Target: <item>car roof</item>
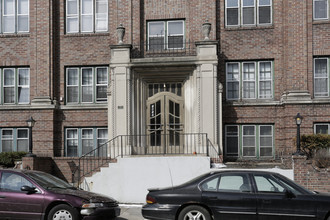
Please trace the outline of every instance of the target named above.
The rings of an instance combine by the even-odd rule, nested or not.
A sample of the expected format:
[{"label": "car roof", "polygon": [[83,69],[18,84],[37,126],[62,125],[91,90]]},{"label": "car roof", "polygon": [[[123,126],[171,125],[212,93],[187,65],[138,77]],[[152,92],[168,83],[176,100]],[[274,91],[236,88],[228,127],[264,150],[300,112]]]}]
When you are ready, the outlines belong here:
[{"label": "car roof", "polygon": [[35,170],[21,169],[12,169],[7,168],[3,169],[0,169],[1,173],[3,171],[7,171],[17,173],[21,173],[25,174],[32,173],[46,173],[44,172]]},{"label": "car roof", "polygon": [[253,174],[251,173],[256,174],[264,174],[279,175],[278,173],[269,171],[261,170],[256,170],[252,169],[248,170],[238,169],[226,169],[224,170],[214,170],[210,172],[210,176],[211,175],[222,173],[242,173]]}]

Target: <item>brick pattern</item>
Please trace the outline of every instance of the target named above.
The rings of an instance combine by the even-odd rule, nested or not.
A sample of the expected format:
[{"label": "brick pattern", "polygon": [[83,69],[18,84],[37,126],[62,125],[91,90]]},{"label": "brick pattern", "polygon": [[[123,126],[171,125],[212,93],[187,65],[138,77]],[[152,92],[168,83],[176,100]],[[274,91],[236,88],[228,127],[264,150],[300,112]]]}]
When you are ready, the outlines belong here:
[{"label": "brick pattern", "polygon": [[328,169],[320,169],[314,166],[313,165],[311,161],[306,159],[306,157],[302,156],[294,156],[293,158],[294,176],[294,180],[298,183],[309,189],[309,190],[323,192],[330,192],[330,173]]}]

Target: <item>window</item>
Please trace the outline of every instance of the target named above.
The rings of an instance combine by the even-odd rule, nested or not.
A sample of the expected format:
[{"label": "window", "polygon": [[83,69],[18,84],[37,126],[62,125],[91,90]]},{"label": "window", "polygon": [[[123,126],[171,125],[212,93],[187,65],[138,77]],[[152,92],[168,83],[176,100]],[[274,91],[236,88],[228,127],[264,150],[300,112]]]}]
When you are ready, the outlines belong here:
[{"label": "window", "polygon": [[258,193],[277,193],[284,192],[285,190],[285,188],[281,186],[278,182],[269,175],[255,175],[254,178],[255,180]]},{"label": "window", "polygon": [[226,16],[226,27],[235,26],[249,26],[264,25],[268,25],[272,23],[272,0],[225,0]]},{"label": "window", "polygon": [[318,124],[314,124],[314,133],[317,134],[329,134],[330,136],[330,123],[316,123]]},{"label": "window", "polygon": [[103,103],[107,101],[108,72],[108,67],[89,67],[75,68],[77,67],[71,68],[71,67],[66,69],[66,104],[93,103]]},{"label": "window", "polygon": [[314,0],[313,3],[313,16],[314,20],[321,20],[328,19],[329,17],[329,0]]},{"label": "window", "polygon": [[251,185],[249,181],[248,176],[244,174],[230,174],[226,175],[222,175],[220,178],[219,186],[218,187],[218,191],[227,192],[251,192]]},{"label": "window", "polygon": [[28,33],[29,31],[29,0],[0,0],[0,9],[1,13],[0,24],[0,32],[4,34],[21,33]]},{"label": "window", "polygon": [[108,32],[108,0],[66,0],[66,33],[81,33],[102,32]]},{"label": "window", "polygon": [[236,100],[245,99],[243,100],[252,99],[269,99],[273,98],[273,78],[272,61],[260,61],[258,62],[230,62],[226,63],[226,94],[228,100]]},{"label": "window", "polygon": [[[108,141],[108,137],[107,132],[109,131],[105,128],[66,128],[65,131],[66,142],[65,143],[65,156],[70,157],[78,157],[89,153],[100,146],[104,144]],[[103,147],[97,152],[98,156],[107,156],[107,147]],[[95,155],[95,152],[91,153]]]},{"label": "window", "polygon": [[315,58],[314,61],[314,97],[318,97],[316,98],[323,97],[329,97],[329,58]]},{"label": "window", "polygon": [[274,136],[273,125],[225,125],[225,143],[226,149],[225,149],[227,157],[238,157],[247,158],[251,157],[256,158],[262,158],[273,157],[274,151]]},{"label": "window", "polygon": [[156,21],[148,22],[148,50],[155,50],[176,49],[183,49],[184,47],[184,21],[182,20],[173,20],[169,21]]},{"label": "window", "polygon": [[21,191],[21,187],[24,186],[35,187],[32,183],[23,177],[17,174],[8,172],[3,172],[1,176],[0,189],[1,191],[14,192],[18,192],[27,193]]},{"label": "window", "polygon": [[0,146],[1,152],[28,152],[29,144],[29,135],[28,128],[0,128]]},{"label": "window", "polygon": [[28,104],[30,101],[30,72],[29,68],[2,68],[4,69],[0,69],[0,74],[1,78],[0,80],[2,89],[0,92],[0,103],[3,104]]}]

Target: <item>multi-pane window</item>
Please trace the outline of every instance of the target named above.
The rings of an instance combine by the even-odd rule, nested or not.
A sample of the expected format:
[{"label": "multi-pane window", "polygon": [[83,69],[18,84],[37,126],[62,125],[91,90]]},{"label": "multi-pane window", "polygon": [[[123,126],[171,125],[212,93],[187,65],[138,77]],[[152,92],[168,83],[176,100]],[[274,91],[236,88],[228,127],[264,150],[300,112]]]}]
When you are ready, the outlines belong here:
[{"label": "multi-pane window", "polygon": [[1,152],[28,152],[29,140],[29,135],[28,128],[0,128],[0,146]]},{"label": "multi-pane window", "polygon": [[0,14],[1,12],[0,21],[0,32],[4,34],[21,33],[25,33],[29,32],[29,0],[0,0]]},{"label": "multi-pane window", "polygon": [[102,32],[108,32],[108,0],[66,0],[66,33],[81,33]]},{"label": "multi-pane window", "polygon": [[226,65],[226,94],[228,100],[251,99],[269,99],[273,98],[273,77],[272,62],[270,61],[248,62],[228,62]]},{"label": "multi-pane window", "polygon": [[76,157],[84,155],[89,154],[93,155],[98,154],[98,156],[106,156],[107,151],[107,147],[102,147],[96,152],[93,151],[108,141],[108,132],[107,128],[67,128],[65,131],[66,142],[65,143],[65,156],[70,157]]},{"label": "multi-pane window", "polygon": [[329,134],[330,136],[330,123],[316,123],[318,124],[314,124],[314,133],[317,134]]},{"label": "multi-pane window", "polygon": [[184,47],[184,21],[182,20],[172,20],[168,21],[156,21],[148,22],[148,50],[154,50],[175,49],[183,49]]},{"label": "multi-pane window", "polygon": [[272,0],[225,0],[226,16],[226,26],[244,26],[267,25],[272,24]]},{"label": "multi-pane window", "polygon": [[317,97],[329,97],[329,58],[315,58],[314,61],[314,96]]},{"label": "multi-pane window", "polygon": [[3,104],[28,104],[30,101],[30,72],[29,68],[2,68],[4,69],[0,69],[0,77],[1,75],[0,82],[1,86],[0,87],[2,88],[0,92],[0,103]]},{"label": "multi-pane window", "polygon": [[329,19],[329,0],[313,0],[313,16],[314,20],[322,20]]},{"label": "multi-pane window", "polygon": [[101,103],[107,101],[107,96],[108,74],[108,67],[88,67],[76,68],[78,67],[70,68],[72,67],[66,69],[66,104],[91,103]]},{"label": "multi-pane window", "polygon": [[273,125],[225,125],[226,150],[226,156],[231,157],[255,157],[259,158],[268,157],[273,157],[274,147]]}]

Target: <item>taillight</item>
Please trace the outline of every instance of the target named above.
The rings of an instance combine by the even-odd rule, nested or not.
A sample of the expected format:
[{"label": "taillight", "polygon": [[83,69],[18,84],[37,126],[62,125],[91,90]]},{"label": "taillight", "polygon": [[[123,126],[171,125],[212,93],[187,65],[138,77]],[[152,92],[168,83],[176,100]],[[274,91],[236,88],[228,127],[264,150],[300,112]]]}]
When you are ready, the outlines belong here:
[{"label": "taillight", "polygon": [[149,195],[147,195],[146,200],[146,201],[148,204],[152,204],[157,203],[156,199],[152,197]]}]

